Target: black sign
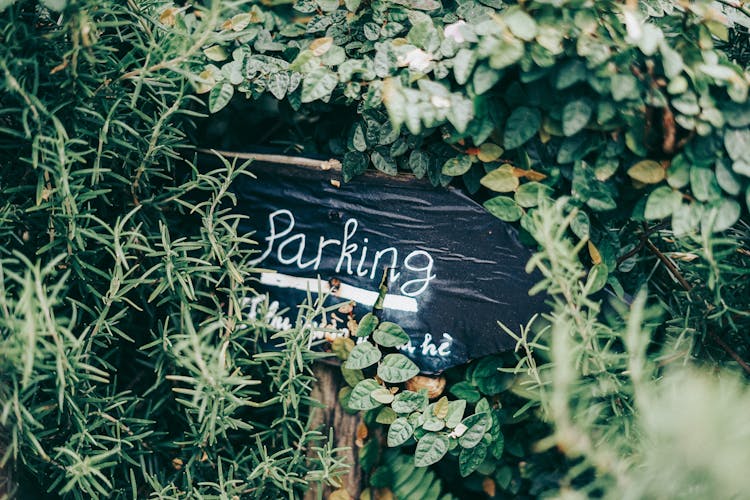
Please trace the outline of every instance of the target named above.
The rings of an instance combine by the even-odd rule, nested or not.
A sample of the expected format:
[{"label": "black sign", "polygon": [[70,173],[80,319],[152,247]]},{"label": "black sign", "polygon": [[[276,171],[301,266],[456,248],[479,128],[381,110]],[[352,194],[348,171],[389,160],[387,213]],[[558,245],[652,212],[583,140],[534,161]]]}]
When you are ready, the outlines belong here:
[{"label": "black sign", "polygon": [[[358,319],[372,310],[385,267],[390,268],[382,320],[401,324],[412,340],[401,352],[413,359],[425,373],[436,373],[474,358],[514,348],[516,342],[499,328],[498,321],[516,330],[544,307],[542,299],[528,296],[528,290],[538,279],[523,271],[531,251],[519,242],[514,227],[491,216],[483,207],[455,188],[436,188],[411,176],[387,176],[377,173],[366,174],[346,183],[340,182],[340,171],[333,169],[326,171],[309,167],[272,165],[255,162],[250,168],[258,179],[243,178],[235,186],[240,211],[249,216],[241,232],[253,230],[260,249],[255,265],[277,272],[261,274],[260,283],[273,302],[268,319],[278,328],[289,327],[308,291],[335,289],[329,300],[331,304],[355,301],[353,316]],[[340,335],[349,335],[347,306],[327,317],[327,325],[340,329]],[[248,300],[248,314],[257,314],[260,298]],[[289,307],[287,318],[277,312]]]}]

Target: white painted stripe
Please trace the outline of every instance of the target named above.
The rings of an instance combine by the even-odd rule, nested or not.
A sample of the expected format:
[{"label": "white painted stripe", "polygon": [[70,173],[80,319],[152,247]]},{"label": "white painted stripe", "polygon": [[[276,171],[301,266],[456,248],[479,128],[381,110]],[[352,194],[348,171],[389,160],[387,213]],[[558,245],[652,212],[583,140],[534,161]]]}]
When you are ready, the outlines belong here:
[{"label": "white painted stripe", "polygon": [[[260,281],[264,285],[287,288],[316,293],[320,290],[327,294],[330,290],[329,284],[322,280],[297,277],[280,273],[261,273]],[[348,300],[352,300],[362,305],[373,306],[377,299],[378,293],[342,283],[336,297]],[[418,312],[417,299],[400,295],[386,294],[383,305],[385,309],[391,309],[409,312]]]}]

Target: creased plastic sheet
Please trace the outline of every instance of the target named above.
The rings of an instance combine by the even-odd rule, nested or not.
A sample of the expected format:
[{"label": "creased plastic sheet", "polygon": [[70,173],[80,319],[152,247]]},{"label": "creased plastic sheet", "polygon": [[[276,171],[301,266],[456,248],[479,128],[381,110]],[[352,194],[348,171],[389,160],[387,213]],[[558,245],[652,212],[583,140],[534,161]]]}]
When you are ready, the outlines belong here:
[{"label": "creased plastic sheet", "polygon": [[[277,302],[269,318],[281,329],[294,322],[296,306],[304,300],[308,289],[316,293],[320,277],[326,290],[332,282],[339,291],[329,297],[329,304],[355,300],[354,317],[358,319],[371,310],[385,267],[392,267],[382,320],[399,323],[411,337],[411,344],[401,351],[415,361],[425,373],[437,373],[471,359],[514,348],[515,343],[498,325],[498,320],[515,331],[544,307],[542,298],[529,297],[528,290],[539,279],[523,271],[531,251],[519,242],[516,228],[489,215],[481,206],[457,189],[434,188],[413,178],[366,175],[347,183],[330,182],[338,176],[334,171],[316,171],[309,168],[253,164],[251,170],[258,179],[244,179],[235,184],[239,211],[249,216],[241,224],[241,231],[255,231],[254,239],[259,243],[256,265],[277,272],[261,275],[259,288]],[[336,312],[326,318],[347,334],[347,312]],[[247,314],[257,314],[257,303],[249,302]],[[277,312],[289,308],[283,315]]]}]

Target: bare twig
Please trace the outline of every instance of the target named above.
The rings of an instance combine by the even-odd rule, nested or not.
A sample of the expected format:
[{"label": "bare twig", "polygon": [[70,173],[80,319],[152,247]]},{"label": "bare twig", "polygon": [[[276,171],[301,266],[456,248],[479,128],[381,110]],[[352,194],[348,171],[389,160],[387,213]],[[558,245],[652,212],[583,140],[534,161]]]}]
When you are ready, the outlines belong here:
[{"label": "bare twig", "polygon": [[722,339],[718,335],[712,331],[709,331],[709,334],[714,341],[733,359],[750,375],[750,366]]},{"label": "bare twig", "polygon": [[689,292],[692,288],[692,286],[684,277],[679,270],[670,259],[663,254],[649,239],[645,239],[645,244],[657,257],[667,268],[672,276],[676,279],[685,290]]},{"label": "bare twig", "polygon": [[323,170],[341,170],[341,164],[337,159],[319,160],[310,158],[271,154],[248,153],[223,151],[219,150],[198,148],[196,151],[202,153],[218,155],[229,158],[233,158],[251,160],[269,163],[319,168]]}]

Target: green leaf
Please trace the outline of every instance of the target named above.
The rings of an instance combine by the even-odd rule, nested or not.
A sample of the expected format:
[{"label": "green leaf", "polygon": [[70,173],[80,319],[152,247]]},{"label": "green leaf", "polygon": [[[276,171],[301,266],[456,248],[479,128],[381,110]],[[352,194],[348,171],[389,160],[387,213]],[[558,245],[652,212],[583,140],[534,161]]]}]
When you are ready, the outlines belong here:
[{"label": "green leaf", "polygon": [[496,436],[493,436],[493,441],[491,444],[491,450],[492,454],[495,458],[499,460],[502,456],[504,449],[504,435],[499,431]]},{"label": "green leaf", "polygon": [[733,196],[736,196],[740,194],[742,186],[739,180],[733,172],[729,163],[726,159],[718,159],[715,164],[715,173],[719,186],[727,193]]},{"label": "green leaf", "polygon": [[485,63],[480,63],[476,68],[473,75],[472,84],[476,95],[481,95],[492,89],[502,76],[502,72],[495,70]]},{"label": "green leaf", "polygon": [[468,81],[476,62],[476,52],[469,49],[461,48],[453,59],[453,70],[456,81],[459,85],[465,85]]},{"label": "green leaf", "polygon": [[387,153],[379,150],[376,150],[372,152],[370,157],[373,164],[377,169],[389,175],[397,175],[397,165],[395,160]]},{"label": "green leaf", "polygon": [[339,0],[315,0],[316,3],[320,8],[323,12],[331,12],[336,11],[339,6]]},{"label": "green leaf", "polygon": [[673,158],[667,171],[667,183],[672,187],[676,189],[682,188],[688,185],[689,179],[690,164],[683,154],[678,154]]},{"label": "green leaf", "polygon": [[523,212],[513,199],[506,196],[498,196],[484,202],[483,206],[493,215],[506,222],[514,222],[519,220],[523,216]]},{"label": "green leaf", "polygon": [[219,45],[214,45],[203,50],[203,52],[207,59],[218,62],[227,59],[229,55],[223,47]]},{"label": "green leaf", "polygon": [[449,159],[442,165],[442,174],[450,176],[459,176],[464,174],[472,167],[472,160],[470,156],[466,155],[460,155]]},{"label": "green leaf", "polygon": [[459,438],[459,445],[464,448],[471,448],[477,445],[482,439],[484,435],[490,428],[492,421],[489,413],[484,412],[471,415],[462,421],[462,423],[467,429]]},{"label": "green leaf", "polygon": [[379,324],[379,319],[375,315],[371,313],[366,313],[361,319],[358,326],[356,334],[357,334],[357,337],[366,337],[372,333]]},{"label": "green leaf", "polygon": [[286,72],[276,72],[269,75],[267,86],[268,89],[276,99],[281,100],[285,97],[291,81],[289,74]]},{"label": "green leaf", "polygon": [[591,229],[589,216],[586,212],[582,211],[578,211],[571,221],[570,227],[573,233],[580,239],[584,239],[589,237]]},{"label": "green leaf", "polygon": [[[377,374],[384,381],[390,383],[401,383],[415,376],[419,373],[419,369],[415,363],[402,354],[395,353],[386,355],[378,367]],[[351,361],[351,353],[349,359]]]},{"label": "green leaf", "polygon": [[496,70],[499,70],[511,66],[519,61],[524,56],[525,52],[524,42],[516,38],[511,38],[503,37],[498,43],[489,60],[490,66]]},{"label": "green leaf", "polygon": [[389,407],[385,407],[381,409],[376,417],[376,422],[385,425],[389,425],[393,423],[397,418],[397,414]]},{"label": "green leaf", "polygon": [[649,196],[646,204],[644,216],[648,219],[662,219],[671,216],[674,211],[678,209],[681,203],[682,197],[680,192],[672,189],[670,186],[661,186],[653,191]]},{"label": "green leaf", "polygon": [[512,7],[504,12],[503,19],[508,26],[513,35],[525,41],[531,41],[537,36],[537,26],[535,20],[529,15],[518,7]]},{"label": "green leaf", "polygon": [[351,12],[356,12],[359,8],[361,4],[361,0],[345,0],[345,5],[347,9]]},{"label": "green leaf", "polygon": [[352,130],[351,143],[355,150],[362,152],[367,151],[368,147],[364,130],[364,126],[361,122],[357,122],[354,126]]},{"label": "green leaf", "polygon": [[349,356],[344,366],[349,369],[364,369],[378,362],[381,357],[381,353],[378,348],[368,341],[364,341],[356,345],[353,350],[349,353]]},{"label": "green leaf", "polygon": [[387,437],[387,443],[388,447],[394,447],[399,446],[404,443],[413,435],[414,430],[406,417],[399,417],[389,426]]},{"label": "green leaf", "polygon": [[209,95],[209,110],[211,113],[215,113],[224,108],[230,101],[234,93],[234,87],[228,83],[223,84],[212,88]]},{"label": "green leaf", "polygon": [[732,227],[739,219],[741,212],[741,206],[737,201],[725,198],[720,201],[718,205],[707,211],[704,215],[704,223],[708,223],[714,216],[713,223],[710,229],[715,232],[719,232],[724,231]]},{"label": "green leaf", "polygon": [[369,157],[364,153],[356,151],[348,151],[344,156],[342,164],[342,174],[345,182],[349,181],[356,176],[365,172],[369,164]]},{"label": "green leaf", "polygon": [[361,370],[356,370],[348,369],[342,366],[341,369],[342,375],[344,379],[349,386],[354,387],[360,382],[364,380],[364,376]]},{"label": "green leaf", "polygon": [[442,4],[437,0],[393,0],[393,3],[397,4],[402,5],[409,8],[418,10],[431,11],[436,10],[442,7]]},{"label": "green leaf", "polygon": [[414,455],[415,459],[415,465],[418,467],[425,467],[433,464],[437,462],[447,453],[449,445],[448,438],[444,435],[433,433],[428,433],[418,441]]},{"label": "green leaf", "polygon": [[350,393],[348,403],[349,408],[356,410],[364,410],[364,411],[376,408],[381,404],[370,397],[373,392],[382,387],[373,379],[365,379],[357,384]]},{"label": "green leaf", "polygon": [[461,133],[465,132],[469,124],[474,117],[474,106],[472,100],[466,98],[459,94],[455,93],[450,96],[450,106],[448,110],[447,117],[448,121],[453,125],[457,132]]},{"label": "green leaf", "polygon": [[486,443],[483,441],[471,448],[466,448],[462,449],[459,458],[459,470],[462,477],[466,477],[477,469],[484,461],[487,455],[488,447]]},{"label": "green leaf", "polygon": [[520,185],[515,194],[515,200],[521,207],[528,208],[537,206],[539,202],[550,197],[552,193],[552,187],[533,181]]},{"label": "green leaf", "polygon": [[397,413],[403,413],[422,412],[427,407],[428,401],[426,393],[421,391],[419,392],[415,392],[406,390],[399,393],[397,393],[391,406]]},{"label": "green leaf", "polygon": [[443,430],[445,427],[445,420],[441,419],[430,413],[426,417],[424,422],[422,428],[427,431],[436,432]]},{"label": "green leaf", "polygon": [[448,407],[447,412],[445,418],[446,426],[449,428],[454,428],[460,423],[463,418],[467,403],[467,401],[463,399],[459,400],[448,402]]},{"label": "green leaf", "polygon": [[592,108],[590,102],[586,99],[578,99],[568,102],[564,107],[562,113],[562,118],[563,132],[565,136],[571,136],[577,133],[587,125],[592,115]]},{"label": "green leaf", "polygon": [[732,160],[746,159],[750,159],[750,128],[741,128],[739,129],[730,129],[725,131],[724,138],[724,145],[729,155]]},{"label": "green leaf", "polygon": [[711,169],[698,167],[693,166],[690,170],[690,186],[694,197],[700,201],[708,201],[718,199],[722,194],[714,173]]},{"label": "green leaf", "polygon": [[514,149],[524,144],[536,134],[541,124],[541,117],[540,113],[537,109],[528,107],[520,107],[513,110],[506,123],[504,134],[504,147],[507,149]]},{"label": "green leaf", "polygon": [[611,92],[614,100],[618,102],[628,99],[636,99],[640,97],[640,91],[638,87],[638,81],[635,76],[628,74],[616,74],[612,76],[611,83]]},{"label": "green leaf", "polygon": [[53,11],[58,12],[62,12],[68,4],[68,0],[42,0],[42,4],[47,8]]},{"label": "green leaf", "polygon": [[480,181],[481,184],[490,189],[497,192],[507,192],[514,191],[519,185],[519,179],[514,173],[513,167],[509,164],[505,164],[485,175]]},{"label": "green leaf", "polygon": [[409,342],[409,337],[403,329],[397,324],[390,322],[382,322],[373,335],[373,340],[378,344],[384,347],[396,347],[404,345]]},{"label": "green leaf", "polygon": [[559,69],[555,81],[555,89],[562,90],[586,79],[587,73],[586,65],[583,61],[576,59],[564,63]]},{"label": "green leaf", "polygon": [[498,370],[503,367],[503,360],[498,356],[487,356],[475,362],[473,371],[471,371],[471,379],[481,392],[487,395],[494,395],[500,393],[506,386],[506,378]]},{"label": "green leaf", "polygon": [[457,383],[450,387],[449,392],[458,398],[465,399],[469,403],[476,403],[481,397],[481,395],[475,386],[468,382],[464,381]]},{"label": "green leaf", "polygon": [[597,292],[603,288],[606,285],[609,273],[608,268],[603,262],[599,264],[595,265],[589,270],[586,287],[586,291],[589,295]]},{"label": "green leaf", "polygon": [[425,152],[421,150],[415,150],[410,153],[408,164],[410,169],[419,180],[427,173],[430,161],[429,155]]},{"label": "green leaf", "polygon": [[638,162],[629,168],[627,172],[630,177],[644,184],[656,184],[662,181],[665,177],[665,171],[661,164],[653,160],[646,159]]},{"label": "green leaf", "polygon": [[308,103],[317,100],[322,100],[326,101],[328,99],[338,83],[338,79],[337,74],[326,68],[318,68],[304,76],[301,97],[301,103]]}]

